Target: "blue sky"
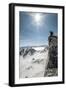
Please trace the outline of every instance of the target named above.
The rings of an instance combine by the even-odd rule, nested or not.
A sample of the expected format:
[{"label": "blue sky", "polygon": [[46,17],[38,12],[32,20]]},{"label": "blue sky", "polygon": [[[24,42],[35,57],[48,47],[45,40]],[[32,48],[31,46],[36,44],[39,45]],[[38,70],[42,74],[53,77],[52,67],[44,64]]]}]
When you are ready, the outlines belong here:
[{"label": "blue sky", "polygon": [[[20,12],[19,15],[19,33],[20,47],[24,46],[22,47],[27,46],[35,46],[44,45],[48,45],[48,40],[49,32],[52,31],[56,34],[57,34],[58,25],[56,24],[58,24],[57,19],[58,21],[58,15],[54,13],[43,13],[29,12]],[[40,16],[37,16],[38,15]]]}]

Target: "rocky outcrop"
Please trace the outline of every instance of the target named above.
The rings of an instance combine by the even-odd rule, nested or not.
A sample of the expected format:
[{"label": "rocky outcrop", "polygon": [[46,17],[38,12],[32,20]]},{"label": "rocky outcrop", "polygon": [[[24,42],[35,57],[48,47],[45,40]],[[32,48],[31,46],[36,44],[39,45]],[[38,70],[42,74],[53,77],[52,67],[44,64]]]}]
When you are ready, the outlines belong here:
[{"label": "rocky outcrop", "polygon": [[49,59],[48,68],[57,68],[58,66],[58,44],[57,46],[58,42],[57,36],[53,35],[53,32],[50,32],[50,36],[48,37],[49,47]]},{"label": "rocky outcrop", "polygon": [[31,48],[21,48],[20,51],[20,55],[22,55],[24,57],[29,54],[29,55],[33,55],[34,54],[36,50],[35,50]]}]

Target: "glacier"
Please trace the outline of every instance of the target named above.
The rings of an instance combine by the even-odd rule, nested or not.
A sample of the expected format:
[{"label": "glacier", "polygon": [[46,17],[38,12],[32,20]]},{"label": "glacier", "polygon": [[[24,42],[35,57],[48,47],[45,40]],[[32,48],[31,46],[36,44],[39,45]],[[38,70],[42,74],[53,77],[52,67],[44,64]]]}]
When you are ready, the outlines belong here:
[{"label": "glacier", "polygon": [[44,46],[43,48],[43,46],[41,47],[37,46],[39,47],[22,47],[20,48],[19,59],[20,57],[19,62],[19,78],[27,78],[40,77],[44,77],[46,70],[49,59],[48,58],[48,46]]}]

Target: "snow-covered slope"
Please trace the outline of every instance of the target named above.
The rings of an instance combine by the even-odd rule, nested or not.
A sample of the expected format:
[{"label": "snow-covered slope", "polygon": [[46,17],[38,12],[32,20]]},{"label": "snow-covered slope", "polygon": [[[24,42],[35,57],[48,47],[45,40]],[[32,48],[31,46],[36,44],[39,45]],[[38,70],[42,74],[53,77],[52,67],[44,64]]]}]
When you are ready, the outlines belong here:
[{"label": "snow-covered slope", "polygon": [[20,55],[19,68],[20,69],[19,72],[20,70],[19,74],[20,78],[25,78],[38,77],[44,77],[45,71],[48,61],[48,47],[33,47],[29,48],[25,47],[26,48],[21,48],[20,51]]}]

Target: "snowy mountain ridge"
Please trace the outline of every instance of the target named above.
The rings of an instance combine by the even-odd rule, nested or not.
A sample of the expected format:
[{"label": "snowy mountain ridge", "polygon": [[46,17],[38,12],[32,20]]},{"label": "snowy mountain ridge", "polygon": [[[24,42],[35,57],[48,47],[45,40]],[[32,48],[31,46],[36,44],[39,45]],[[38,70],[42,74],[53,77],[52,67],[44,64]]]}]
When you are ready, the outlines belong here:
[{"label": "snowy mountain ridge", "polygon": [[47,67],[48,59],[48,47],[47,46],[45,47],[31,47],[27,48],[29,47],[26,47],[22,48],[24,47],[20,48],[20,63],[19,61],[20,65],[20,78],[26,78],[39,77],[44,77],[46,68]]},{"label": "snowy mountain ridge", "polygon": [[47,51],[48,50],[48,46],[44,46],[46,47],[21,47],[20,50],[20,55],[22,55],[24,57],[29,54],[29,55],[33,55],[34,53],[38,52],[42,53]]}]

